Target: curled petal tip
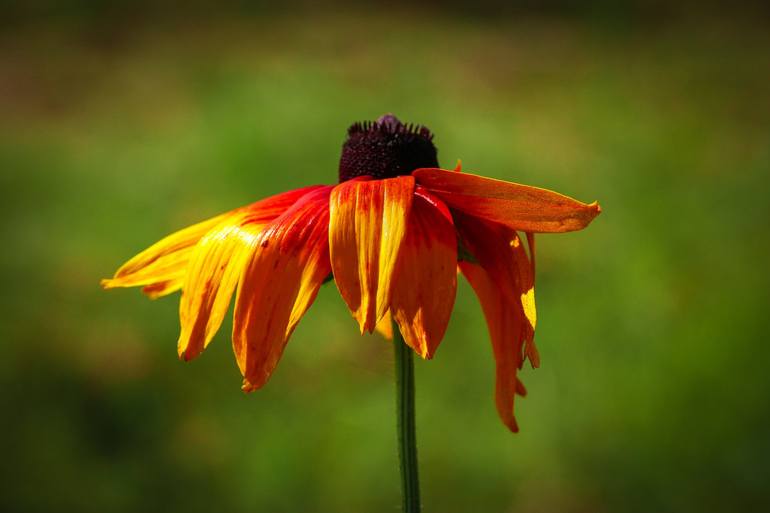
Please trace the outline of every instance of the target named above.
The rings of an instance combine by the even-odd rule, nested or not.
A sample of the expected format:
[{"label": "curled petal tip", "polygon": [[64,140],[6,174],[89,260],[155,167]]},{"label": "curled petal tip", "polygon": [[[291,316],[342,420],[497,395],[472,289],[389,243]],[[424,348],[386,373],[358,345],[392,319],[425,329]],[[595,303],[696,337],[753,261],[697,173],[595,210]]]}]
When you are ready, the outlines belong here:
[{"label": "curled petal tip", "polygon": [[260,386],[253,383],[247,379],[243,379],[243,383],[241,388],[243,392],[248,393],[252,392],[260,388]]},{"label": "curled petal tip", "polygon": [[372,333],[374,328],[370,328],[364,315],[362,314],[354,316],[358,324],[360,333],[361,335],[365,335],[367,333]]},{"label": "curled petal tip", "polygon": [[597,200],[589,204],[583,204],[582,211],[576,212],[574,216],[563,220],[559,231],[577,231],[586,228],[602,211],[602,210]]},{"label": "curled petal tip", "polygon": [[116,278],[104,278],[99,280],[99,284],[104,290],[115,289],[121,286],[120,280]]},{"label": "curled petal tip", "polygon": [[190,347],[186,346],[181,346],[181,344],[178,348],[178,356],[180,360],[184,362],[188,362],[192,360],[197,357],[200,353],[200,351],[194,352]]},{"label": "curled petal tip", "polygon": [[602,209],[597,200],[587,205],[587,212],[585,218],[584,224],[579,228],[583,228],[589,225],[602,211]]},{"label": "curled petal tip", "polygon": [[510,421],[506,421],[505,424],[508,429],[513,433],[518,433],[519,431],[519,427],[514,417]]}]

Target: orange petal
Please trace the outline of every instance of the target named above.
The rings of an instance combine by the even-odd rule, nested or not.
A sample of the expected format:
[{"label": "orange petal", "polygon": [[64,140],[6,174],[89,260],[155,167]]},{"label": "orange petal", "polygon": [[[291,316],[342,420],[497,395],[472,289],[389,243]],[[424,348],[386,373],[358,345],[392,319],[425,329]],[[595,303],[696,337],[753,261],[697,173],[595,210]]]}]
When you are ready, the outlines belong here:
[{"label": "orange petal", "polygon": [[586,227],[601,211],[597,202],[586,204],[555,192],[544,189],[468,174],[438,169],[418,169],[412,173],[418,184],[423,185],[442,199],[450,207],[483,219],[500,223],[514,229],[529,232],[564,232],[578,230]]},{"label": "orange petal", "polygon": [[451,216],[446,206],[438,199],[418,187],[414,197],[405,238],[400,251],[397,267],[394,275],[391,302],[391,311],[407,344],[424,358],[431,358],[445,333],[455,300],[457,278],[457,240]]},{"label": "orange petal", "polygon": [[521,362],[521,316],[511,314],[512,306],[491,275],[479,266],[465,261],[459,263],[461,269],[476,293],[481,304],[487,323],[496,364],[496,377],[495,400],[498,413],[504,424],[513,432],[518,432],[519,428],[514,415],[514,399],[516,394],[523,395],[527,392],[516,376]]},{"label": "orange petal", "polygon": [[244,390],[253,390],[262,386],[272,373],[296,324],[316,297],[318,290],[331,271],[328,253],[329,198],[330,186],[307,195],[284,214],[265,227],[255,239],[255,248],[240,279],[235,304],[233,335],[233,347],[239,367],[244,377]]},{"label": "orange petal", "polygon": [[181,329],[178,345],[178,351],[181,358],[188,360],[197,356],[208,344],[219,328],[229,307],[230,299],[247,261],[253,252],[259,234],[266,225],[305,195],[317,190],[317,185],[287,192],[261,200],[247,207],[234,211],[200,240],[193,250],[186,275],[179,309]]},{"label": "orange petal", "polygon": [[406,225],[414,193],[414,180],[410,175],[395,178],[368,181],[360,180],[350,180],[335,187],[331,195],[329,236],[331,260],[336,284],[343,298],[359,324],[362,333],[366,331],[372,332],[389,307],[392,274],[406,230]]}]

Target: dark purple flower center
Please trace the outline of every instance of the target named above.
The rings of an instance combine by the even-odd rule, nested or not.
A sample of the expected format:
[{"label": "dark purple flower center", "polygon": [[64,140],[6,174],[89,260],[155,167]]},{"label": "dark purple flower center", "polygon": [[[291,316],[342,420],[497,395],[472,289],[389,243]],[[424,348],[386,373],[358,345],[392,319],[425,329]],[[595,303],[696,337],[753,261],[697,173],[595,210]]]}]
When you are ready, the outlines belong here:
[{"label": "dark purple flower center", "polygon": [[433,135],[428,128],[421,125],[403,124],[393,114],[386,114],[374,122],[354,123],[348,130],[348,137],[343,145],[339,168],[339,182],[366,175],[377,179],[408,175],[417,168],[438,167],[437,151],[432,141]]}]

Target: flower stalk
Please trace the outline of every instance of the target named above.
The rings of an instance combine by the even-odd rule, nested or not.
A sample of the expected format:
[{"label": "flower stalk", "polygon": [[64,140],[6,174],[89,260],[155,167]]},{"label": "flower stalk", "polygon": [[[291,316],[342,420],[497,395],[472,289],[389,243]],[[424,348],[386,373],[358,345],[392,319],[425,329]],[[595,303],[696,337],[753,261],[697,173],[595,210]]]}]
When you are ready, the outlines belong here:
[{"label": "flower stalk", "polygon": [[393,340],[395,359],[396,396],[397,420],[398,450],[404,513],[419,513],[421,509],[419,485],[416,439],[413,351],[405,342],[397,324],[393,322]]}]

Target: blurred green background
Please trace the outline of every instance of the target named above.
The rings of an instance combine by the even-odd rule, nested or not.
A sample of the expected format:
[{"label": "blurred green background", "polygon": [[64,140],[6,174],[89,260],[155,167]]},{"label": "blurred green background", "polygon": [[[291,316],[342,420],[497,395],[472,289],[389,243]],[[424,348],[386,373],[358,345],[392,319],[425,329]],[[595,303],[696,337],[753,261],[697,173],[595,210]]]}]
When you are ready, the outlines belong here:
[{"label": "blurred green background", "polygon": [[229,319],[206,353],[187,365],[176,360],[177,295],[151,302],[134,290],[102,291],[97,284],[123,261],[170,231],[273,193],[309,184],[335,182],[340,147],[348,124],[388,112],[431,127],[445,168],[462,159],[466,171],[546,187],[602,205],[604,213],[584,232],[539,238],[537,337],[543,368],[522,372],[530,395],[516,404],[521,433],[511,436],[496,417],[493,400],[493,360],[481,311],[469,286],[462,280],[450,329],[433,362],[417,362],[418,436],[425,512],[535,512],[770,511],[768,343],[770,291],[770,34],[766,10],[665,8],[661,3],[569,9],[496,8],[494,3],[363,8],[355,3],[317,10],[301,4],[279,7],[237,5],[215,11],[201,2],[182,5],[35,1],[9,5],[0,25],[0,279],[0,426],[0,511],[397,512],[400,503],[396,465],[391,347],[376,336],[360,337],[334,286],[328,284],[296,331],[268,387],[243,395],[229,340]]}]

